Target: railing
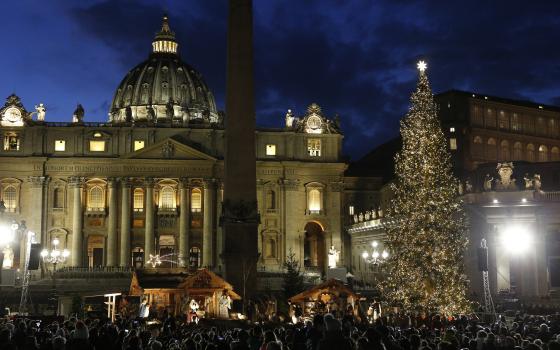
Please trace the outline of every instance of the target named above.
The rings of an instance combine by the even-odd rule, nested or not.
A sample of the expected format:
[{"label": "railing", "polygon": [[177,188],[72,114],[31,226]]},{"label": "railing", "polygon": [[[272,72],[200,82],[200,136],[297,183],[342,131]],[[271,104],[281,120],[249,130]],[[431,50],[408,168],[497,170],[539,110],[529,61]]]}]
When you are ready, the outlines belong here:
[{"label": "railing", "polygon": [[56,278],[78,278],[82,279],[105,278],[116,278],[127,277],[132,273],[133,269],[132,267],[65,267],[58,269],[55,273]]},{"label": "railing", "polygon": [[535,192],[535,199],[545,201],[560,201],[560,191],[556,191],[552,192]]}]

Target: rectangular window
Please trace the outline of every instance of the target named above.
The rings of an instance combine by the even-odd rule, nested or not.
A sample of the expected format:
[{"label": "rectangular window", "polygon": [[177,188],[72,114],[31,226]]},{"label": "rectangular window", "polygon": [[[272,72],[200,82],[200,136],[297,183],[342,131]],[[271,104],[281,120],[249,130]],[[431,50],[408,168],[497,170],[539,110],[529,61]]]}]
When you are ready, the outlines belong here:
[{"label": "rectangular window", "polygon": [[452,150],[456,150],[457,148],[457,142],[456,138],[450,138],[450,149]]},{"label": "rectangular window", "polygon": [[135,140],[134,143],[134,151],[137,151],[144,148],[145,145],[145,141],[143,140]]},{"label": "rectangular window", "polygon": [[104,152],[105,150],[105,141],[94,140],[90,140],[89,143],[89,148],[90,152]]},{"label": "rectangular window", "polygon": [[455,127],[450,127],[450,129],[449,129],[451,133],[454,133],[455,131]]},{"label": "rectangular window", "polygon": [[350,205],[352,206],[349,206],[349,215],[352,215],[350,216],[354,215],[354,206]]},{"label": "rectangular window", "polygon": [[308,152],[309,156],[314,157],[320,157],[321,155],[321,140],[319,139],[308,139]]},{"label": "rectangular window", "polygon": [[55,140],[55,152],[64,152],[65,150],[65,140]]},{"label": "rectangular window", "polygon": [[276,154],[276,145],[274,144],[267,144],[266,147],[266,155],[269,156],[275,156]]},{"label": "rectangular window", "polygon": [[10,132],[5,134],[4,139],[4,150],[7,151],[19,151],[20,147],[20,141],[18,133]]},{"label": "rectangular window", "polygon": [[191,197],[191,212],[201,212],[202,208],[202,194],[200,189],[196,188],[192,190]]},{"label": "rectangular window", "polygon": [[133,207],[135,212],[141,212],[143,211],[144,201],[144,193],[142,189],[138,188],[134,190],[133,195]]}]

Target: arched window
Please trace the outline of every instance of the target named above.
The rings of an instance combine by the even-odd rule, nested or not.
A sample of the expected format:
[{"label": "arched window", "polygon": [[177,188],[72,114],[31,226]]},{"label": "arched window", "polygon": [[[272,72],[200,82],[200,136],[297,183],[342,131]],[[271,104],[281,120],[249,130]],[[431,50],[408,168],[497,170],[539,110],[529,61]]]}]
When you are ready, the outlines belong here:
[{"label": "arched window", "polygon": [[175,209],[175,193],[174,189],[170,186],[163,186],[160,191],[160,208],[163,209]]},{"label": "arched window", "polygon": [[189,267],[192,268],[196,268],[200,267],[201,261],[201,252],[199,247],[195,246],[194,246],[190,248],[189,253]]},{"label": "arched window", "polygon": [[533,144],[528,144],[527,147],[527,152],[526,157],[527,161],[531,161],[531,162],[535,161],[535,149]]},{"label": "arched window", "polygon": [[500,144],[500,158],[505,161],[510,160],[510,155],[509,142],[506,140],[502,140]]},{"label": "arched window", "polygon": [[64,200],[63,196],[64,192],[62,188],[55,188],[53,192],[53,208],[59,209],[64,207]]},{"label": "arched window", "polygon": [[551,160],[554,161],[560,161],[560,149],[558,147],[554,146],[551,150]]},{"label": "arched window", "polygon": [[17,204],[17,191],[16,187],[10,185],[6,187],[5,187],[3,195],[4,204],[7,212],[16,212]]},{"label": "arched window", "polygon": [[515,142],[513,148],[513,159],[516,160],[522,160],[523,158],[523,153],[522,144],[519,142]]},{"label": "arched window", "polygon": [[312,213],[318,213],[320,212],[322,208],[321,203],[321,193],[319,189],[310,189],[308,193],[308,210]]},{"label": "arched window", "polygon": [[135,212],[142,212],[144,207],[144,193],[143,189],[139,188],[135,188],[133,194],[133,207]]},{"label": "arched window", "polygon": [[102,187],[100,186],[94,186],[89,190],[88,205],[88,209],[91,210],[99,210],[105,208],[104,192]]},{"label": "arched window", "polygon": [[539,159],[537,159],[541,162],[545,162],[548,161],[548,150],[547,146],[543,145],[541,145],[538,150],[539,151],[538,156],[539,154]]},{"label": "arched window", "polygon": [[482,138],[479,136],[475,136],[473,139],[473,156],[479,158],[483,157],[483,149]]},{"label": "arched window", "polygon": [[191,212],[201,212],[202,208],[202,194],[200,189],[198,188],[193,188],[191,192]]},{"label": "arched window", "polygon": [[488,160],[495,160],[496,158],[496,140],[493,138],[489,138],[487,142],[486,153],[485,158]]},{"label": "arched window", "polygon": [[268,190],[266,194],[266,209],[276,209],[276,200],[275,191],[273,190]]}]

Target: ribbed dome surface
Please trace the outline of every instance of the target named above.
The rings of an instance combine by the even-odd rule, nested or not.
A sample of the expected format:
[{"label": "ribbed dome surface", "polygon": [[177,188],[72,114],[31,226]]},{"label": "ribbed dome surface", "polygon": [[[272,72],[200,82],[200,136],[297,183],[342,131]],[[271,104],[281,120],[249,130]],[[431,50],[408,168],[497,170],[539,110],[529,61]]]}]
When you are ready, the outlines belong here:
[{"label": "ribbed dome surface", "polygon": [[148,59],[135,67],[127,74],[118,86],[111,105],[110,121],[117,122],[143,120],[181,119],[185,122],[196,119],[205,120],[209,122],[217,122],[218,118],[214,96],[209,90],[201,75],[190,66],[182,62],[177,52],[177,44],[174,39],[174,33],[170,31],[166,16],[162,28],[152,44],[153,50]]}]

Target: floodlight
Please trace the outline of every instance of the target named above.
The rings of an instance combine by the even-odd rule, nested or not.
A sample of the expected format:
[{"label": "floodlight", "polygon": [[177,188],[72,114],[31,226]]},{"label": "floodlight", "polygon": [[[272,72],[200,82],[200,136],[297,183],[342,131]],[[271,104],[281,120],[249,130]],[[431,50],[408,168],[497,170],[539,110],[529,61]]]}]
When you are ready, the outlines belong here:
[{"label": "floodlight", "polygon": [[519,225],[514,225],[506,227],[502,232],[500,237],[502,244],[510,253],[515,254],[519,254],[525,252],[532,243],[532,238],[526,227]]}]

